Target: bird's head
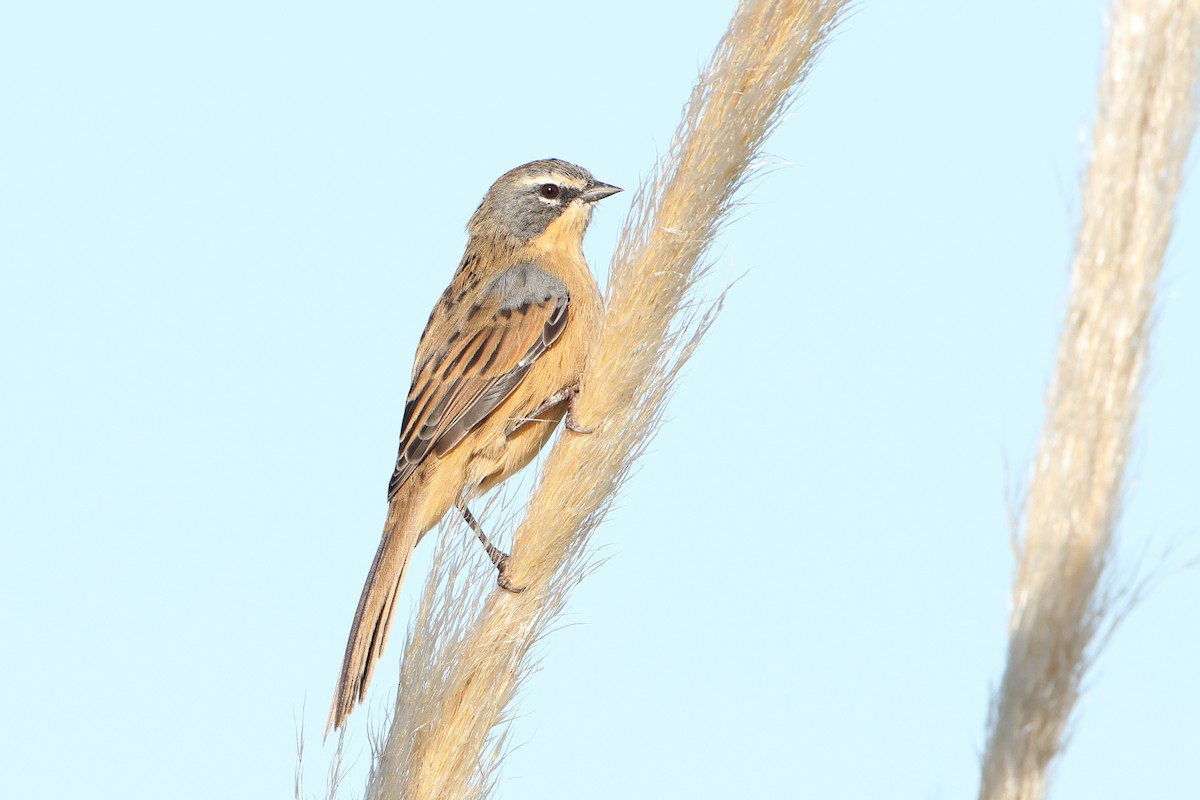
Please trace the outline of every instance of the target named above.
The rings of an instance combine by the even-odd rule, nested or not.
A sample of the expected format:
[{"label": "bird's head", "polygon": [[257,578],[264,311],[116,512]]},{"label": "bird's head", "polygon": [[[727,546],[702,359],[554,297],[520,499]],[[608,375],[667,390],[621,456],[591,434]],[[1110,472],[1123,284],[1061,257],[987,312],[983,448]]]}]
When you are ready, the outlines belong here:
[{"label": "bird's head", "polygon": [[502,240],[515,240],[522,244],[549,249],[565,246],[579,247],[597,201],[621,191],[618,187],[597,181],[586,169],[558,159],[547,159],[530,162],[505,173],[490,188],[468,225],[468,231],[472,237],[490,237]]}]

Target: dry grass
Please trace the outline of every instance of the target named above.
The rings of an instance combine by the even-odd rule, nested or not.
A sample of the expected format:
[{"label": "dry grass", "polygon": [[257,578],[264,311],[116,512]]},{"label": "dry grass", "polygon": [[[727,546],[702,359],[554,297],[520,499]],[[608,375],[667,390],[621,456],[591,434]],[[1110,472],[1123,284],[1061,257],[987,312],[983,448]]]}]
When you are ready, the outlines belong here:
[{"label": "dry grass", "polygon": [[587,542],[655,432],[679,371],[710,323],[712,314],[699,312],[690,293],[704,270],[705,256],[765,140],[780,119],[846,4],[846,0],[795,0],[791,2],[743,2],[691,96],[672,146],[658,169],[637,192],[612,265],[605,330],[585,378],[580,402],[580,423],[597,430],[593,435],[562,437],[548,457],[526,515],[517,532],[511,568],[514,582],[529,586],[522,595],[483,590],[493,581],[442,548],[408,636],[393,724],[368,785],[368,798],[478,798],[490,795],[498,776],[508,712],[522,680],[534,666],[531,650],[563,609],[570,590],[588,570]]},{"label": "dry grass", "polygon": [[1045,792],[1048,768],[1060,749],[1088,667],[1107,631],[1119,616],[1114,600],[1121,588],[1111,569],[1113,531],[1119,515],[1124,473],[1138,410],[1157,281],[1172,225],[1172,214],[1197,113],[1196,80],[1200,42],[1200,0],[1116,0],[1113,7],[1106,68],[1101,80],[1091,159],[1084,188],[1083,213],[1072,270],[1069,306],[1047,402],[1045,422],[1024,511],[1018,570],[1014,585],[1007,667],[993,706],[982,770],[980,798],[1041,798]]},{"label": "dry grass", "polygon": [[[336,800],[340,786],[345,774],[344,751],[346,733],[344,727],[339,733],[335,751],[329,765],[325,783],[325,790],[323,794],[325,800]],[[294,800],[305,800],[307,795],[304,780],[304,764],[305,740],[302,726],[297,722],[296,746],[297,750],[297,762],[294,775]]]}]

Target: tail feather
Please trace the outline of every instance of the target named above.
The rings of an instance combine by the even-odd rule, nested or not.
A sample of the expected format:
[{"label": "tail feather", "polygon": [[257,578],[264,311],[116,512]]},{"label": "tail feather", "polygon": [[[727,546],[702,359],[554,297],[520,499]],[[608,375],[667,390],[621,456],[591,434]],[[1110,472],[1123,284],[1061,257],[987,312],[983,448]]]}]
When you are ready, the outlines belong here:
[{"label": "tail feather", "polygon": [[410,505],[397,498],[390,504],[383,537],[368,574],[353,621],[325,733],[341,727],[356,705],[364,700],[377,660],[384,652],[396,602],[409,558],[422,533],[416,520],[401,507]]}]

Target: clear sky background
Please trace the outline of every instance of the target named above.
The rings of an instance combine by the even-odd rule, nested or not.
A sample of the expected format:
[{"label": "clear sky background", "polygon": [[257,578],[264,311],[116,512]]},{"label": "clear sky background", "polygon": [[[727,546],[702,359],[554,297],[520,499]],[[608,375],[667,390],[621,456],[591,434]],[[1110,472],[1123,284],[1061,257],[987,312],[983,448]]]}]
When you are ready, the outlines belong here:
[{"label": "clear sky background", "polygon": [[[458,264],[467,218],[497,175],[532,158],[560,156],[632,190],[668,145],[688,90],[735,8],[729,0],[668,7],[621,0],[593,4],[9,3],[0,14],[0,538],[0,763],[5,797],[290,798],[299,728],[307,734],[307,791],[318,794],[332,749],[319,743],[348,627],[379,534],[413,351],[430,308]],[[580,587],[520,701],[501,797],[737,797],[958,798],[975,794],[989,693],[1002,672],[1012,564],[1005,494],[1022,482],[1033,454],[1064,305],[1080,181],[1103,49],[1105,2],[931,2],[861,4],[830,45],[799,102],[767,147],[774,168],[755,182],[715,250],[707,297],[744,274],[671,403],[669,420],[595,542],[609,560]],[[1052,794],[1060,799],[1200,797],[1200,572],[1168,568],[1093,670]],[[1200,552],[1200,273],[1200,205],[1191,173],[1168,258],[1120,543],[1130,558],[1177,542],[1174,566]],[[391,703],[400,647],[393,643],[366,706],[349,723],[347,796],[359,795],[369,758],[367,730]],[[632,192],[601,204],[585,248],[602,281]],[[403,600],[411,605],[435,547],[424,543]]]}]

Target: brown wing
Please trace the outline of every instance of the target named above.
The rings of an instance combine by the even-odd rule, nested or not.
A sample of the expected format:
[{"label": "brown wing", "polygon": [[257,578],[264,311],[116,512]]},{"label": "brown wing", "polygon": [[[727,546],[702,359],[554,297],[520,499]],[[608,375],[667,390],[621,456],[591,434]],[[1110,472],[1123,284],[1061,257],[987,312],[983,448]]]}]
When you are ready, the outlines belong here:
[{"label": "brown wing", "polygon": [[[476,304],[461,310],[458,328],[449,346],[430,356],[417,368],[406,406],[396,467],[388,487],[389,500],[431,451],[443,456],[509,397],[539,356],[558,340],[568,321],[569,294],[563,281],[532,264],[523,264],[510,268],[487,285]],[[425,341],[417,351],[425,350]]]}]

